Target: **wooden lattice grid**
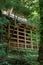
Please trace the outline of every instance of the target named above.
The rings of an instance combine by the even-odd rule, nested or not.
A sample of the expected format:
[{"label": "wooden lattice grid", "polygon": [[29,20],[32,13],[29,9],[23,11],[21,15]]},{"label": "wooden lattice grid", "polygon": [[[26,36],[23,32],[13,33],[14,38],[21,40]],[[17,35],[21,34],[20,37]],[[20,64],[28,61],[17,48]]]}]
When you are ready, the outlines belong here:
[{"label": "wooden lattice grid", "polygon": [[36,29],[30,26],[26,26],[26,24],[21,24],[19,27],[18,29],[18,27],[14,29],[13,27],[16,25],[12,23],[13,24],[9,24],[8,29],[8,36],[10,37],[9,42],[9,48],[23,48],[28,49],[26,48],[31,49],[37,49],[37,44],[35,45],[34,46],[32,42],[35,41],[36,43],[36,36],[34,40],[32,37],[32,34],[36,35],[36,31],[34,34],[33,31],[34,30]]},{"label": "wooden lattice grid", "polygon": [[[35,30],[37,29],[35,27],[30,26],[29,25],[27,26],[26,24],[22,24],[19,27],[15,28],[15,23],[11,22],[9,25],[4,28],[6,29],[7,35],[8,38],[6,40],[8,40],[8,43],[9,45],[8,45],[8,48],[24,48],[24,49],[38,49],[38,42],[37,41],[36,31]],[[16,24],[18,24],[17,22]],[[34,37],[33,37],[34,34]],[[5,37],[2,37],[5,38]],[[34,31],[35,31],[35,32]],[[1,40],[1,39],[0,40]]]}]

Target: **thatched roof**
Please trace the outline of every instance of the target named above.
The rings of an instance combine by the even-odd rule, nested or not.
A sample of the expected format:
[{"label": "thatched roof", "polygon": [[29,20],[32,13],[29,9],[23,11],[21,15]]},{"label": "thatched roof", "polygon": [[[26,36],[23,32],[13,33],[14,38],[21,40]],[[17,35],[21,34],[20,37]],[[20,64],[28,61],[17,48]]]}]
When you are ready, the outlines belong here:
[{"label": "thatched roof", "polygon": [[22,18],[14,14],[7,15],[9,14],[5,11],[2,11],[2,14],[11,18],[14,20],[15,19],[22,23],[27,23],[27,19],[26,18]]},{"label": "thatched roof", "polygon": [[15,21],[16,20],[20,23],[25,24],[31,27],[36,28],[35,26],[29,25],[29,23],[28,23],[26,18],[22,18],[12,13],[8,14],[7,11],[3,11],[2,9],[2,14],[8,17],[9,18],[10,18]]}]

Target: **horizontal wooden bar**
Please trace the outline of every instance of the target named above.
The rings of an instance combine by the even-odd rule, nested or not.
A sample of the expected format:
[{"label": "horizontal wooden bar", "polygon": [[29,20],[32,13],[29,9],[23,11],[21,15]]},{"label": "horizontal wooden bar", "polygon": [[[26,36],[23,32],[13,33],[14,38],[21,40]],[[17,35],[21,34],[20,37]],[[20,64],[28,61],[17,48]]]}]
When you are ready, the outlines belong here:
[{"label": "horizontal wooden bar", "polygon": [[31,40],[27,40],[25,41],[31,42]]},{"label": "horizontal wooden bar", "polygon": [[19,31],[18,32],[24,33],[26,32]]},{"label": "horizontal wooden bar", "polygon": [[19,38],[19,40],[24,40],[22,41],[26,40],[23,38]]},{"label": "horizontal wooden bar", "polygon": [[11,39],[16,39],[18,38],[11,37]]},{"label": "horizontal wooden bar", "polygon": [[17,36],[24,37],[23,35],[19,35]]}]

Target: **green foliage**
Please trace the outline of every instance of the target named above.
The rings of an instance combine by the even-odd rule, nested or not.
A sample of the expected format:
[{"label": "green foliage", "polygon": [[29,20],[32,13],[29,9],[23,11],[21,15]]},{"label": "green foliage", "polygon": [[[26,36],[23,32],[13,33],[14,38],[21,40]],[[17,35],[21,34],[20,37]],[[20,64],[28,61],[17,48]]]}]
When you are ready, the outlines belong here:
[{"label": "green foliage", "polygon": [[4,57],[6,54],[6,52],[2,49],[0,49],[0,57]]},{"label": "green foliage", "polygon": [[8,63],[9,62],[5,60],[0,64],[3,65],[10,65],[12,64]]},{"label": "green foliage", "polygon": [[29,19],[28,18],[28,23],[33,26],[34,26],[38,29],[39,29],[40,23],[40,15],[35,11],[33,12],[32,12]]},{"label": "green foliage", "polygon": [[8,43],[3,41],[3,42],[0,43],[0,48],[3,47],[1,48],[6,47],[7,47]]},{"label": "green foliage", "polygon": [[[0,0],[0,9],[7,9],[12,7],[13,5],[12,1],[10,0]],[[2,4],[3,4],[3,5],[2,6]]]},{"label": "green foliage", "polygon": [[[36,2],[33,1],[35,0],[32,0],[32,3],[31,0],[28,0],[24,1],[26,0],[22,1],[24,0],[20,1],[22,0],[15,1],[17,0],[10,1],[12,0],[0,0],[0,9],[4,8],[2,9],[8,9],[13,7],[14,9],[14,11],[16,11],[17,14],[18,12],[23,14],[22,15],[24,14],[24,16],[26,16],[30,15],[31,12],[34,12],[34,10],[38,9],[39,5],[38,1],[36,0]],[[2,4],[3,4],[3,5],[2,6]],[[17,10],[18,10],[18,11],[17,12]]]},{"label": "green foliage", "polygon": [[6,17],[0,17],[0,26],[6,25],[4,26],[8,25],[9,21]]},{"label": "green foliage", "polygon": [[[14,49],[16,48],[8,50],[7,47],[8,47],[8,43],[3,40],[3,41],[0,42],[0,57],[4,57],[3,60],[0,65],[30,65],[28,64],[32,65],[36,65],[37,64],[38,65],[38,60],[37,62],[38,56],[38,51],[34,50],[31,50],[27,49],[29,50],[21,49]],[[1,10],[5,9],[3,10],[11,9],[13,6],[15,15],[17,13],[21,14],[21,12],[24,17],[26,16],[27,20],[28,18],[28,23],[27,24],[34,26],[36,26],[38,29],[39,25],[39,18],[40,20],[39,13],[39,9],[38,11],[39,7],[38,9],[39,5],[39,4],[37,0],[21,0],[23,1],[19,0],[0,0],[0,8]],[[6,30],[3,30],[4,26],[7,26],[9,24],[9,20],[4,16],[2,16],[4,15],[0,16],[0,33],[1,33],[0,37],[4,38],[3,37],[3,33],[6,33]],[[19,24],[14,27],[14,28],[18,27]],[[32,37],[35,38],[34,34],[33,33]],[[28,36],[31,37],[30,33]],[[2,4],[3,4],[3,5],[2,6]],[[7,36],[7,35],[6,34],[6,36]]]},{"label": "green foliage", "polygon": [[[18,62],[18,65],[19,63],[23,63],[19,65],[25,64],[24,65],[27,65],[27,62],[28,64],[31,64],[31,65],[34,64],[34,62],[37,62],[38,63],[37,58],[38,58],[38,51],[35,50],[25,50],[25,49],[12,49],[12,50],[9,50],[8,58],[9,58],[14,60],[12,60],[12,64],[15,63],[15,65],[17,64],[17,63],[15,63],[16,60]],[[9,61],[10,61],[10,60]],[[13,62],[14,61],[14,62]]]}]

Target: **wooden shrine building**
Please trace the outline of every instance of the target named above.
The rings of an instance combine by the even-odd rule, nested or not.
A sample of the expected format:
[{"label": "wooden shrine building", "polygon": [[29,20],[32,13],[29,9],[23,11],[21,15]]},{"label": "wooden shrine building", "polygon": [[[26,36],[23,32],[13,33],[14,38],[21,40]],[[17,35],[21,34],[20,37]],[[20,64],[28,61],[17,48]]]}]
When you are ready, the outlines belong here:
[{"label": "wooden shrine building", "polygon": [[[15,19],[14,18],[12,19],[11,15],[10,17],[10,23],[6,28],[6,30],[8,34],[7,34],[9,38],[9,43],[8,41],[9,46],[8,44],[9,48],[18,48],[31,49],[38,49],[38,45],[36,33],[36,28],[33,26],[29,26],[31,25],[27,24],[27,20],[26,19],[15,16],[14,15]],[[34,31],[35,31],[35,32],[34,33]],[[33,36],[34,36],[34,37],[33,38]]]},{"label": "wooden shrine building", "polygon": [[28,25],[28,27],[26,24],[22,24],[18,27],[14,29],[13,28],[15,25],[12,23],[10,23],[8,27],[8,36],[10,37],[9,42],[9,48],[15,47],[16,48],[24,48],[27,49],[27,48],[31,49],[29,48],[34,49],[32,48],[37,49],[38,49],[37,40],[36,36],[34,39],[33,37],[32,39],[32,33],[35,37],[36,35],[36,32],[34,32],[35,28],[31,26]]}]

